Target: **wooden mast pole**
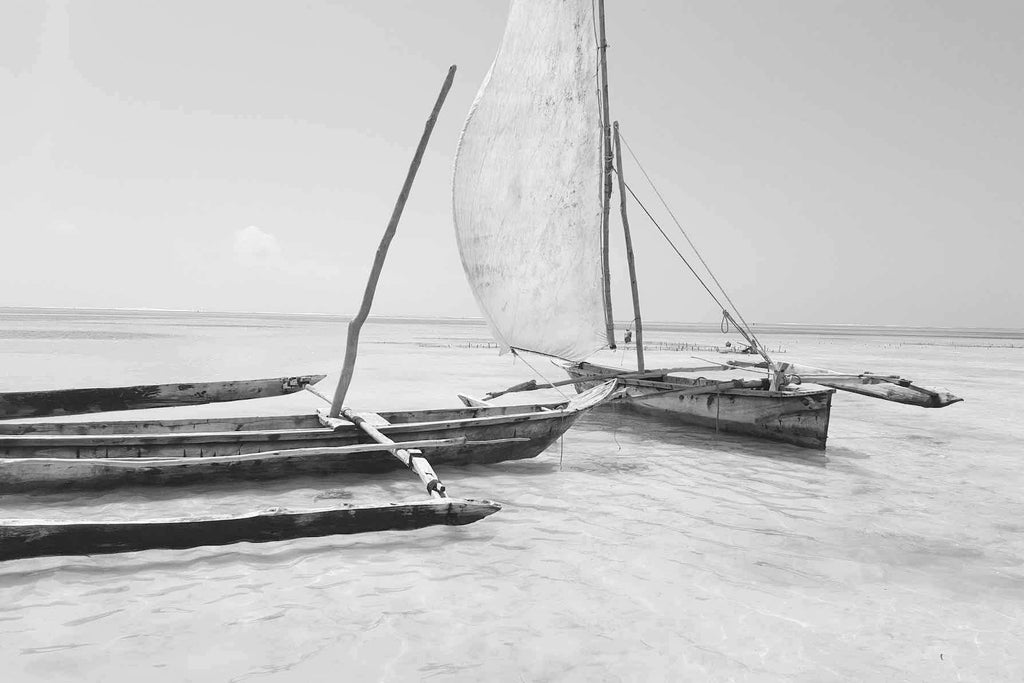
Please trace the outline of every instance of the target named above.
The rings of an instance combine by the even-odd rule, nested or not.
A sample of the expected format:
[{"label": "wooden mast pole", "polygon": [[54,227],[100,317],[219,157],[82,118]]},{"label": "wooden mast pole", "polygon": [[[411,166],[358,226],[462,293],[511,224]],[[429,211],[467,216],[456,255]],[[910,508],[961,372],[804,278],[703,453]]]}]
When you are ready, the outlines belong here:
[{"label": "wooden mast pole", "polygon": [[597,0],[598,14],[599,42],[598,48],[600,67],[600,96],[602,107],[603,144],[602,148],[603,176],[602,225],[602,267],[607,340],[611,350],[616,348],[611,296],[609,256],[610,239],[609,222],[610,205],[612,190],[612,164],[611,129],[609,107],[607,65],[606,55],[607,47],[605,23],[605,9],[604,0]]},{"label": "wooden mast pole", "polygon": [[614,150],[616,159],[621,218],[624,234],[627,261],[629,273],[634,315],[634,322],[636,338],[636,350],[638,371],[643,372],[645,368],[644,361],[643,336],[641,313],[636,274],[635,262],[627,213],[627,205],[619,131],[619,124],[616,120],[613,125],[614,129]]},{"label": "wooden mast pole", "polygon": [[454,64],[449,70],[435,104],[426,124],[389,222],[376,253],[359,311],[348,326],[345,356],[341,373],[330,410],[330,417],[337,418],[341,414],[342,406],[352,378],[358,346],[358,339],[361,328],[369,313],[377,284],[387,253],[391,241],[394,236],[414,179],[419,167],[440,110],[452,85],[456,69]]}]

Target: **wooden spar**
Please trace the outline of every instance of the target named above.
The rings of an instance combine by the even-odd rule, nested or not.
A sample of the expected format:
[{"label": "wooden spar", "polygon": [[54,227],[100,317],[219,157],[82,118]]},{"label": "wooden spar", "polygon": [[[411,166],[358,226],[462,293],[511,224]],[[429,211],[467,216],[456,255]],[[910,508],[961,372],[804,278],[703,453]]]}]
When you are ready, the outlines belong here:
[{"label": "wooden spar", "polygon": [[618,187],[621,217],[624,234],[627,263],[629,272],[634,314],[634,324],[636,339],[637,369],[640,373],[645,370],[644,361],[643,337],[641,313],[636,274],[635,262],[627,213],[627,207],[619,131],[619,124],[616,120],[613,125],[614,131],[614,149],[617,165]]},{"label": "wooden spar", "polygon": [[357,415],[350,409],[342,409],[342,417],[354,424],[379,443],[392,445],[391,453],[404,464],[416,473],[425,485],[428,493],[434,498],[446,498],[445,487],[440,481],[428,462],[416,451],[399,447],[394,441],[387,437],[361,417]]},{"label": "wooden spar", "polygon": [[612,158],[606,51],[607,49],[604,0],[597,0],[599,36],[598,48],[600,67],[600,96],[602,108],[602,222],[601,226],[602,246],[602,266],[603,288],[607,337],[609,348],[616,348],[611,296],[609,253],[610,247],[609,215],[612,190]]},{"label": "wooden spar", "polygon": [[341,373],[331,406],[330,416],[338,417],[341,413],[343,403],[352,378],[357,353],[359,332],[369,313],[376,287],[390,243],[394,236],[412,185],[440,110],[451,87],[457,67],[453,64],[448,72],[432,111],[426,122],[425,127],[394,208],[393,212],[377,251],[366,287],[360,309],[348,326],[345,356]]},{"label": "wooden spar", "polygon": [[648,377],[657,377],[676,372],[701,372],[728,369],[722,365],[709,366],[692,368],[665,368],[642,372],[626,371],[588,376],[582,378],[568,379],[550,383],[539,384],[534,380],[521,383],[500,391],[485,393],[486,400],[490,400],[506,394],[543,389],[574,384],[582,382],[595,382],[613,379],[642,379]]}]

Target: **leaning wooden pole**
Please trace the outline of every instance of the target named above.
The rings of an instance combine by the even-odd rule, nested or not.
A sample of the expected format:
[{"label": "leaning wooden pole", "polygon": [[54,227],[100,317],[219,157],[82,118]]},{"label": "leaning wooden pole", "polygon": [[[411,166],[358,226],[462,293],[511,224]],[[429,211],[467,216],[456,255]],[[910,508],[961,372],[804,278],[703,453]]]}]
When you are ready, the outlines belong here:
[{"label": "leaning wooden pole", "polygon": [[645,368],[644,360],[643,335],[641,313],[636,274],[635,262],[627,213],[627,205],[619,131],[619,125],[617,121],[613,123],[614,131],[614,149],[616,161],[621,218],[624,234],[627,261],[629,273],[634,315],[634,322],[638,371],[643,372]]},{"label": "leaning wooden pole", "polygon": [[607,49],[604,0],[597,0],[599,40],[598,46],[600,69],[600,96],[602,108],[602,131],[603,135],[602,152],[602,224],[601,224],[603,293],[605,308],[607,343],[612,350],[616,348],[611,296],[610,269],[610,240],[609,219],[612,188],[612,163],[611,130],[609,107],[607,66],[606,53]]},{"label": "leaning wooden pole", "polygon": [[399,221],[440,110],[452,85],[456,69],[454,64],[449,70],[438,97],[426,124],[389,222],[378,248],[358,313],[348,325],[346,350],[341,373],[331,406],[330,416],[338,418],[352,378],[357,352],[359,332],[370,311],[378,280],[391,242],[396,232]]}]

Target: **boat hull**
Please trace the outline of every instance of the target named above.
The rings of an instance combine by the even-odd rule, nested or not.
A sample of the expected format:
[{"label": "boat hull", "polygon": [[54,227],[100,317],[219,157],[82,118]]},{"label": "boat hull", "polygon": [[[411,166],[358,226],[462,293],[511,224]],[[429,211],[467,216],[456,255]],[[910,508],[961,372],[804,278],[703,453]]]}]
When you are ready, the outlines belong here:
[{"label": "boat hull", "polygon": [[259,543],[303,538],[379,531],[416,529],[436,525],[466,525],[501,510],[499,505],[493,502],[443,498],[411,503],[347,506],[339,508],[304,510],[273,509],[240,516],[137,521],[68,522],[26,520],[0,522],[0,561],[46,556],[91,555],[158,549],[183,549],[204,546],[219,546],[242,542]]},{"label": "boat hull", "polygon": [[0,419],[17,419],[84,414],[102,412],[196,405],[285,395],[299,391],[324,379],[325,374],[250,380],[146,385],[0,393]]},{"label": "boat hull", "polygon": [[[786,443],[813,449],[825,449],[827,438],[833,390],[770,391],[766,389],[732,388],[705,393],[685,393],[691,390],[700,390],[695,381],[665,375],[656,382],[640,382],[622,385],[618,394],[603,405],[627,408],[642,414],[671,418],[683,424]],[[604,375],[615,370],[591,364],[581,364],[565,367],[571,378]],[[592,383],[583,381],[575,385],[578,391],[588,388]],[[644,386],[654,384],[671,386]]]},{"label": "boat hull", "polygon": [[[347,422],[334,428],[322,426],[318,414],[232,419],[46,423],[0,423],[0,493],[106,488],[131,485],[185,485],[197,482],[266,480],[309,475],[322,476],[345,472],[376,473],[403,467],[401,463],[353,424]],[[586,401],[551,407],[537,405],[484,407],[371,414],[379,431],[400,446],[405,442],[452,440],[425,453],[433,467],[492,463],[536,457],[564,433],[584,412],[610,392],[611,385],[599,389]],[[160,459],[195,460],[195,466],[162,465]],[[345,452],[301,452],[297,449],[325,449],[350,446]],[[217,460],[221,457],[262,453],[268,457]],[[113,467],[127,459],[145,466]],[[364,445],[366,450],[350,447]]]}]

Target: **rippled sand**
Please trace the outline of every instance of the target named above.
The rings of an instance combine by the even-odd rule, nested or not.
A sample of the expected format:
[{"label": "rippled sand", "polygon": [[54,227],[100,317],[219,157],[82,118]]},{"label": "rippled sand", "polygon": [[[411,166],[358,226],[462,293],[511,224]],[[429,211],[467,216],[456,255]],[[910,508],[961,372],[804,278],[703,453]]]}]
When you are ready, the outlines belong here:
[{"label": "rippled sand", "polygon": [[[984,347],[985,342],[864,336],[786,335],[765,340],[786,350],[785,358],[842,370],[893,371],[945,386],[967,401],[941,410],[923,410],[841,393],[835,397],[827,458],[801,449],[691,429],[621,411],[591,413],[547,453],[530,461],[439,471],[455,495],[500,500],[504,511],[473,526],[182,551],[152,551],[118,556],[34,559],[0,564],[0,667],[4,680],[170,681],[191,680],[602,680],[797,680],[1021,680],[1024,676],[1024,481],[1022,349]],[[6,329],[38,332],[0,338],[5,388],[330,371],[339,359],[344,327],[330,321],[223,323],[83,320],[4,321]],[[477,394],[526,379],[529,371],[488,349],[465,347],[487,335],[480,326],[418,324],[368,326],[351,402],[370,409],[455,405],[455,391]],[[122,518],[309,505],[325,490],[344,501],[418,499],[419,485],[407,472],[392,475],[188,490],[3,498],[1,516]],[[314,409],[316,398],[303,395],[264,402],[275,412]],[[721,343],[720,335],[660,332],[654,340]],[[661,351],[649,362],[679,364],[688,354]],[[134,332],[114,349],[103,333]],[[252,409],[251,405],[204,408],[222,414]]]}]

